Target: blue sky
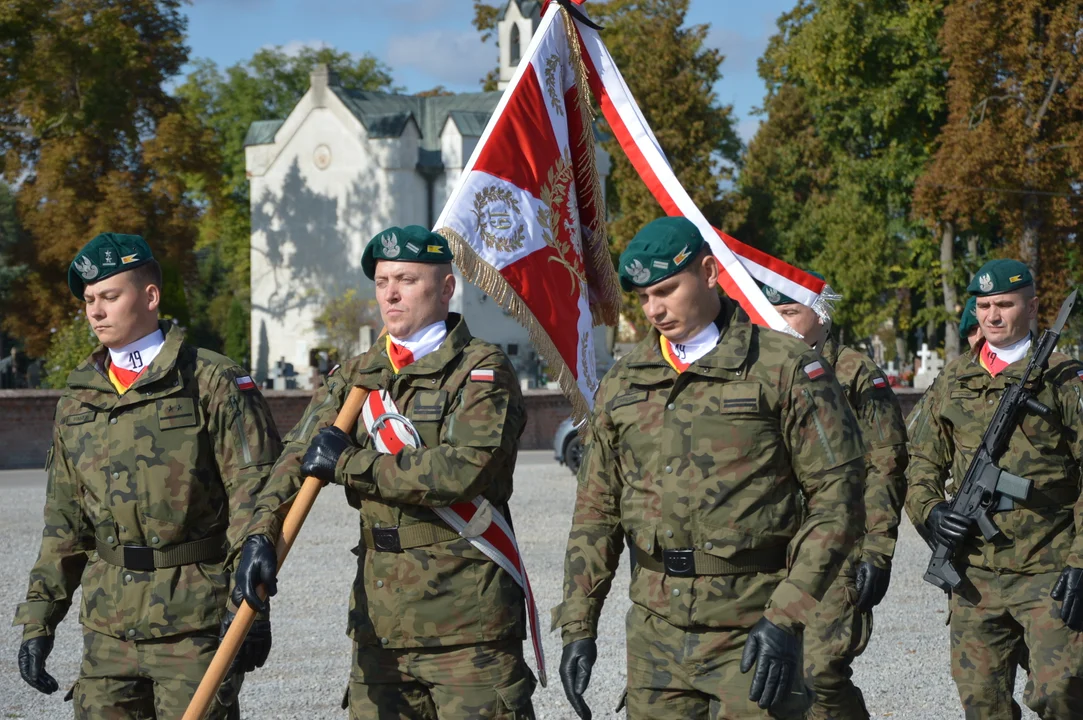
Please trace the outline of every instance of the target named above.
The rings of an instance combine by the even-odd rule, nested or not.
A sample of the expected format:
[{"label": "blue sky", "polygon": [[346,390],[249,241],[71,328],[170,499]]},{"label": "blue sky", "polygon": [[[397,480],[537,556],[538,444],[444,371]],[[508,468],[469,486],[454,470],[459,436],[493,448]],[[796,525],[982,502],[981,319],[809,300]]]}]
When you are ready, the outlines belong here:
[{"label": "blue sky", "polygon": [[[194,0],[187,10],[189,19],[188,38],[192,58],[210,58],[223,67],[246,60],[263,46],[281,46],[288,50],[323,44],[358,54],[369,52],[390,65],[396,83],[412,93],[442,85],[453,91],[477,91],[480,79],[496,62],[495,40],[483,45],[472,25],[472,0],[254,0]],[[762,53],[779,15],[793,7],[795,0],[691,0],[688,22],[710,24],[709,43],[726,53],[722,79],[715,88],[721,103],[734,105],[742,138],[749,141],[760,121],[749,113],[762,102],[765,87],[756,74],[756,60]]]}]

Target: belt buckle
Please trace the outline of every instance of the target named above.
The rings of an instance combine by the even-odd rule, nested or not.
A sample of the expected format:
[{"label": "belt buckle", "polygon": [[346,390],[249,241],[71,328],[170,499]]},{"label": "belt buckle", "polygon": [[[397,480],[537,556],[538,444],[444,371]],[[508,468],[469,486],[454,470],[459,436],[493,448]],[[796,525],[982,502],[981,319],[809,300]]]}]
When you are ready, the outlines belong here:
[{"label": "belt buckle", "polygon": [[399,534],[399,529],[397,526],[388,528],[373,528],[372,532],[375,550],[382,552],[386,552],[399,553],[403,552]]},{"label": "belt buckle", "polygon": [[123,545],[123,564],[126,569],[138,571],[151,571],[155,570],[154,556],[152,548],[145,546],[141,546]]},{"label": "belt buckle", "polygon": [[677,577],[695,577],[694,549],[689,548],[687,549],[662,550],[662,560],[666,575]]}]

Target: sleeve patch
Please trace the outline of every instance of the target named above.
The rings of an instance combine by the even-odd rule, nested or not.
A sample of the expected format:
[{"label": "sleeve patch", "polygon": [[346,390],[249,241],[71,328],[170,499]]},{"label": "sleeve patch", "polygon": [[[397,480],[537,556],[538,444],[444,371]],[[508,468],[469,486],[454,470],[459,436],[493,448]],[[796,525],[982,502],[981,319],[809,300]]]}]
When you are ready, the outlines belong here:
[{"label": "sleeve patch", "polygon": [[874,388],[880,389],[884,389],[888,387],[888,384],[886,379],[880,376],[876,376],[872,378],[872,384]]},{"label": "sleeve patch", "polygon": [[235,382],[239,390],[246,391],[256,390],[256,385],[250,376],[247,375],[243,376],[235,377]]},{"label": "sleeve patch", "polygon": [[825,373],[824,367],[820,361],[816,361],[804,366],[803,370],[810,379],[815,380],[824,375]]},{"label": "sleeve patch", "polygon": [[495,371],[492,369],[483,369],[479,370],[473,370],[470,374],[470,380],[474,382],[486,382],[491,383],[495,381]]}]

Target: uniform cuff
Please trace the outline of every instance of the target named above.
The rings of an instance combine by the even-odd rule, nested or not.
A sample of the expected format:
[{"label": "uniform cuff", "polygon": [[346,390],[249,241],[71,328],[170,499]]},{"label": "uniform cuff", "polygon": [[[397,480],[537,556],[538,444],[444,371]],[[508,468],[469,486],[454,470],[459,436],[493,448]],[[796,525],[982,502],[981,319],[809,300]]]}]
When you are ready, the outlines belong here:
[{"label": "uniform cuff", "polygon": [[767,604],[764,615],[768,620],[778,626],[795,633],[799,632],[808,622],[813,615],[819,603],[815,597],[801,589],[795,584],[789,580],[784,580],[775,590]]},{"label": "uniform cuff", "polygon": [[589,637],[597,637],[597,626],[602,606],[602,601],[594,599],[579,599],[572,601],[566,601],[551,609],[551,630],[561,629],[564,643]]},{"label": "uniform cuff", "polygon": [[349,449],[342,454],[336,467],[335,474],[336,483],[353,489],[363,494],[375,494],[376,486],[373,474],[373,466],[383,453],[366,448]]},{"label": "uniform cuff", "polygon": [[[50,627],[50,619],[54,613],[55,603],[48,601],[25,601],[17,606],[15,617],[11,626],[25,625],[23,626],[38,625],[46,628]],[[53,634],[49,631],[41,634]]]},{"label": "uniform cuff", "polygon": [[864,537],[861,542],[861,560],[871,562],[879,567],[888,567],[894,554],[896,543],[896,539],[881,535],[869,534]]}]

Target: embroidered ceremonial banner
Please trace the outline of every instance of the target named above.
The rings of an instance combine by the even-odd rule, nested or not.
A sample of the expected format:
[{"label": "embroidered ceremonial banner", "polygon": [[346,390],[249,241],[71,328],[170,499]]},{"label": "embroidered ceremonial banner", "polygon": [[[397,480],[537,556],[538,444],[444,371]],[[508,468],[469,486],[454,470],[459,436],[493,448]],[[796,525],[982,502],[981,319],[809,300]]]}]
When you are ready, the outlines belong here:
[{"label": "embroidered ceremonial banner", "polygon": [[532,343],[570,401],[577,418],[587,415],[597,385],[593,329],[598,324],[617,325],[620,293],[607,242],[604,201],[596,168],[593,129],[583,65],[568,12],[554,3],[547,11],[434,228],[448,239],[461,272],[527,327]]}]

